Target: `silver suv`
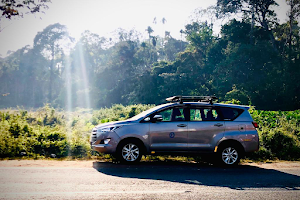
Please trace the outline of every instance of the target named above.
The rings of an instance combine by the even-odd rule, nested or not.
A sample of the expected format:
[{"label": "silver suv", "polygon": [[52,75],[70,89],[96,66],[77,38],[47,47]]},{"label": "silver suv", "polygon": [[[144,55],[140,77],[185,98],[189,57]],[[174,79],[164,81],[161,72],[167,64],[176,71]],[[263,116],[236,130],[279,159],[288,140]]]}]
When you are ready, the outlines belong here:
[{"label": "silver suv", "polygon": [[201,154],[210,153],[215,160],[221,164],[230,165],[238,164],[241,158],[245,153],[257,151],[259,147],[259,140],[257,130],[257,123],[254,122],[248,111],[249,107],[240,105],[213,103],[216,97],[208,96],[175,96],[166,99],[169,103],[157,106],[141,113],[127,120],[101,124],[95,127],[92,131],[90,142],[93,150],[103,153],[111,154],[122,162],[130,163],[139,161],[143,155],[174,154]]}]

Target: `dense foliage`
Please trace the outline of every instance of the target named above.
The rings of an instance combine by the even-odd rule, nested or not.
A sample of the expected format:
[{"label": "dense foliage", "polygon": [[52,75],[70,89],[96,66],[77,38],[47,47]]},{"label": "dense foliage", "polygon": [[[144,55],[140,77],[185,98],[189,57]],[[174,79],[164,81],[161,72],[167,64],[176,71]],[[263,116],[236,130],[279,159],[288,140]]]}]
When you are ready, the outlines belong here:
[{"label": "dense foliage", "polygon": [[[216,6],[205,10],[199,10],[189,24],[180,32],[182,36],[181,40],[173,38],[171,33],[166,31],[164,37],[153,35],[153,30],[149,25],[146,30],[149,39],[141,40],[140,33],[133,30],[127,31],[119,28],[113,38],[105,38],[87,31],[83,32],[81,39],[75,43],[69,35],[65,26],[58,24],[50,25],[36,35],[33,48],[27,46],[11,54],[5,58],[0,58],[0,104],[2,108],[21,106],[27,108],[38,108],[47,103],[56,108],[62,108],[70,111],[76,107],[91,108],[99,108],[116,104],[128,105],[141,103],[146,104],[155,104],[162,103],[165,97],[176,95],[216,95],[222,100],[236,99],[245,104],[255,105],[257,109],[270,110],[294,110],[300,108],[300,84],[299,80],[300,72],[299,24],[297,20],[300,14],[299,7],[299,1],[293,0],[287,1],[290,6],[288,13],[289,20],[279,24],[274,9],[276,5],[276,1],[219,0]],[[231,19],[221,26],[221,32],[217,35],[213,34],[214,21],[225,16]],[[203,16],[208,13],[212,14],[210,22],[198,16]],[[237,14],[240,18],[235,19],[232,13]]]},{"label": "dense foliage", "polygon": [[259,125],[260,147],[259,151],[251,155],[251,158],[267,159],[271,159],[275,158],[291,160],[300,158],[300,110],[292,111],[266,111],[254,110],[251,114],[254,119]]},{"label": "dense foliage", "polygon": [[[90,148],[89,141],[90,132],[94,125],[111,121],[121,120],[129,118],[153,106],[153,105],[140,105],[123,106],[119,104],[111,107],[95,111],[91,115],[89,110],[78,110],[71,113],[59,111],[47,106],[34,112],[29,112],[25,110],[9,111],[4,109],[0,113],[0,130],[2,134],[0,134],[0,158],[4,158],[25,157],[32,158],[55,157],[60,158],[69,156],[78,158],[82,157],[86,158],[90,157],[93,153]],[[259,124],[260,146],[260,150],[249,155],[249,158],[259,160],[273,159],[298,160],[300,157],[300,110],[292,111],[270,111],[252,110],[251,112],[253,117]]]},{"label": "dense foliage", "polygon": [[[77,157],[86,157],[91,155],[88,139],[90,130],[89,124],[82,121],[79,122],[79,118],[73,118],[73,121],[66,119],[66,116],[61,113],[57,113],[54,108],[46,107],[40,109],[35,112],[29,112],[25,110],[14,111],[10,110],[4,110],[0,112],[0,157],[19,157],[23,156],[35,158],[46,157],[64,157],[68,156]],[[82,112],[72,113],[72,115],[77,115]]]}]

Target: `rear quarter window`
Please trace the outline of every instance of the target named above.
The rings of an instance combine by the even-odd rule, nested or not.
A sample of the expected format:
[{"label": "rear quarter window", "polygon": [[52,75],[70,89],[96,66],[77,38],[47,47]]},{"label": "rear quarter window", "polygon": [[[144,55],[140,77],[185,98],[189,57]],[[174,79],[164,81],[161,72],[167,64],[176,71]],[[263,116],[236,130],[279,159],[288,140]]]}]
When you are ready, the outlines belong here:
[{"label": "rear quarter window", "polygon": [[241,109],[233,108],[221,107],[220,109],[222,113],[223,117],[224,120],[227,121],[231,121],[235,119],[245,111]]}]

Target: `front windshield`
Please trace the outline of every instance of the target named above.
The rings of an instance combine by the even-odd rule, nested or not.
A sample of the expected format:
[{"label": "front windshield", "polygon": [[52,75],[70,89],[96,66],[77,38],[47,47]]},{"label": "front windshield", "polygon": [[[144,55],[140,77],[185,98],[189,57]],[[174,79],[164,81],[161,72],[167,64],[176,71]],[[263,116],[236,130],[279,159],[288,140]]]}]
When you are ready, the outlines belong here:
[{"label": "front windshield", "polygon": [[153,112],[154,112],[154,111],[166,106],[168,104],[164,104],[162,105],[156,106],[148,110],[144,111],[141,113],[133,117],[128,119],[129,120],[130,120],[134,121],[146,116]]}]

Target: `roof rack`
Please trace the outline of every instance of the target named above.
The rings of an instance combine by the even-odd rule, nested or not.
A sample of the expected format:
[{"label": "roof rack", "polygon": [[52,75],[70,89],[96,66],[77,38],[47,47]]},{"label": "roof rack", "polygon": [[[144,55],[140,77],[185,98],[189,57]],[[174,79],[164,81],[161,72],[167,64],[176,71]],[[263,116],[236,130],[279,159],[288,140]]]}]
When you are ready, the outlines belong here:
[{"label": "roof rack", "polygon": [[208,103],[213,104],[213,101],[219,99],[215,96],[186,96],[176,95],[178,96],[174,96],[172,97],[166,98],[166,101],[175,102],[180,102],[182,105],[183,101],[203,102],[210,102]]}]

